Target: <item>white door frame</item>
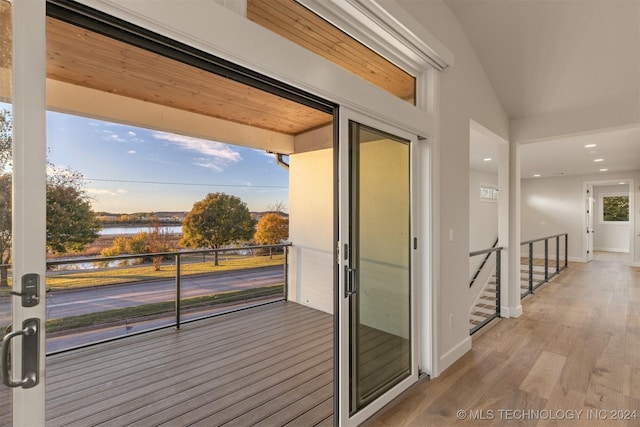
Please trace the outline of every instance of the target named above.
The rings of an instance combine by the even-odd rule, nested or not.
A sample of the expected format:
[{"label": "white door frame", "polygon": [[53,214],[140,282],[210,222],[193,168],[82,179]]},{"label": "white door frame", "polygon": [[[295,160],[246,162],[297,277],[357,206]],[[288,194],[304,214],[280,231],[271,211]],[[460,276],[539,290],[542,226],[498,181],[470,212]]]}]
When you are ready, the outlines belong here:
[{"label": "white door frame", "polygon": [[[39,274],[39,295],[45,295],[46,250],[46,75],[45,0],[13,1],[13,190],[13,291],[21,292],[20,279],[26,274]],[[44,327],[46,319],[45,299],[41,298],[38,306],[23,308],[20,297],[13,296],[12,322],[14,332],[20,328],[24,319],[40,318],[41,329],[40,333],[39,382],[35,387],[26,389],[19,387],[13,389],[13,424],[17,426],[28,426],[45,425],[45,340]],[[19,381],[22,369],[21,358],[16,356],[22,354],[22,339],[18,337],[12,340],[12,380]]]},{"label": "white door frame", "polygon": [[[583,195],[586,195],[587,187],[592,186],[592,192],[591,197],[593,197],[593,186],[615,185],[621,182],[625,182],[628,184],[629,192],[629,258],[628,262],[630,266],[637,266],[635,262],[635,239],[636,225],[635,221],[636,217],[635,192],[635,178],[620,178],[616,179],[587,181],[583,182]],[[588,238],[585,232],[583,234],[583,251],[582,253],[586,255],[586,251],[588,247]],[[583,231],[587,229],[588,225],[587,215],[583,215]],[[597,222],[597,217],[592,219]],[[594,199],[594,204],[598,202]],[[594,236],[591,233],[591,238]],[[588,258],[587,262],[591,260]]]}]

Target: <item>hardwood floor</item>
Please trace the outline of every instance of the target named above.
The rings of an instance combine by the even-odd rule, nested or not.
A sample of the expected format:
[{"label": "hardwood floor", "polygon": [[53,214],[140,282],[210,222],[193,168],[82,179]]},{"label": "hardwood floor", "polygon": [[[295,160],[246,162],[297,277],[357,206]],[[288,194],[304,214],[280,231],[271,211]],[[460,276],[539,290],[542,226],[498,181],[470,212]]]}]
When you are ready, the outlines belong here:
[{"label": "hardwood floor", "polygon": [[[435,379],[421,381],[392,405],[368,423],[369,427],[395,426],[514,426],[640,426],[640,268],[627,267],[625,259],[602,260],[597,257],[591,264],[573,263],[550,283],[537,290],[535,295],[523,301],[524,314],[516,319],[503,319],[473,341],[473,349]],[[466,419],[459,419],[457,411],[462,411]]]}]

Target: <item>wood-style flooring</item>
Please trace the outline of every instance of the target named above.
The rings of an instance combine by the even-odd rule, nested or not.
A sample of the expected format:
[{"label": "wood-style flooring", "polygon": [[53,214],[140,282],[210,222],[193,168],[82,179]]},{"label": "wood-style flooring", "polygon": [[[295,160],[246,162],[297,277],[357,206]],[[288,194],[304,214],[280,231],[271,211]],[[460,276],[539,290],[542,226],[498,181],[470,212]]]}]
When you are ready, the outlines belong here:
[{"label": "wood-style flooring", "polygon": [[597,256],[592,263],[573,263],[550,283],[543,286],[523,301],[524,314],[520,318],[502,320],[474,340],[472,349],[437,378],[421,381],[368,423],[369,427],[402,426],[559,426],[640,426],[640,269],[627,266],[627,257]]},{"label": "wood-style flooring", "polygon": [[48,357],[47,386],[47,426],[213,426],[225,425],[244,426],[254,425],[273,426],[279,425],[308,426],[333,424],[333,319],[331,315],[293,303],[278,302],[185,325],[180,331],[167,329]]}]

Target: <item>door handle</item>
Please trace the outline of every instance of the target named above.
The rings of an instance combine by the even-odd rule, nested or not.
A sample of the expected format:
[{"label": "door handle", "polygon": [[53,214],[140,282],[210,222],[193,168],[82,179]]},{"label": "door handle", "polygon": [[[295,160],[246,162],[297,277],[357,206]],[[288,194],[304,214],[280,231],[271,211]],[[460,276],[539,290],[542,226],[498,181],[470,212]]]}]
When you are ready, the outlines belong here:
[{"label": "door handle", "polygon": [[355,294],[358,290],[358,279],[357,270],[349,267],[345,265],[345,298]]},{"label": "door handle", "polygon": [[[39,382],[39,347],[40,321],[36,318],[28,319],[23,322],[23,329],[9,333],[2,339],[1,366],[2,381],[6,386],[14,388],[16,387],[29,388],[36,386]],[[19,336],[22,336],[22,379],[18,381],[11,380],[9,362],[9,352],[11,340]]]}]

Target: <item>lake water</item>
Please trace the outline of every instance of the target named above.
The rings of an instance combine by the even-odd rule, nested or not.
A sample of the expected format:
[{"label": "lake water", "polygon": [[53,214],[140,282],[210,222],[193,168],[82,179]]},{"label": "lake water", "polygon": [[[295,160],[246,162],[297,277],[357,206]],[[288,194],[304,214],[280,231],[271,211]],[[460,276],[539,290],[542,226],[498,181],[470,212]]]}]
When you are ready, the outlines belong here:
[{"label": "lake water", "polygon": [[[98,233],[103,236],[124,235],[132,235],[136,234],[140,232],[149,232],[153,231],[153,227],[105,227]],[[182,226],[164,226],[160,228],[161,232],[165,232],[173,234],[182,234]]]}]

